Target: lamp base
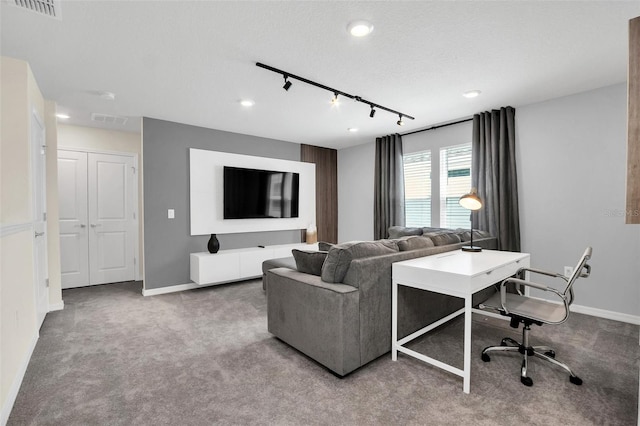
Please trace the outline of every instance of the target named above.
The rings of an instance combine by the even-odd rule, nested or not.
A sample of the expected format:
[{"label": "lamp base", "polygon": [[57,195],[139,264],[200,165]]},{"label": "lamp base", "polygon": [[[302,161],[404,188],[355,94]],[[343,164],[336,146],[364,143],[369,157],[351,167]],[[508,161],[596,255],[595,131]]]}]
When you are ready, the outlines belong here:
[{"label": "lamp base", "polygon": [[477,246],[464,246],[460,249],[463,251],[470,252],[481,252],[482,250],[482,248]]}]

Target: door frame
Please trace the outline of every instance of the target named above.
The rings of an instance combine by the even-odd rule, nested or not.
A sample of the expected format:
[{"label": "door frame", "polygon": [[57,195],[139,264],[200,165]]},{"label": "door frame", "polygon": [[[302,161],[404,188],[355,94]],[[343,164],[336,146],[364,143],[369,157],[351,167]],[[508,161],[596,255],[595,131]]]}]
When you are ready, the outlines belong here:
[{"label": "door frame", "polygon": [[[46,158],[47,154],[46,126],[37,109],[33,108],[30,115],[29,134],[32,192],[31,196],[32,210],[31,215],[33,238],[33,263],[34,293],[36,322],[39,329],[42,325],[50,308],[48,255],[47,202]],[[39,129],[41,139],[37,140],[34,131],[36,125]],[[45,306],[40,306],[41,299],[45,299]],[[38,235],[39,228],[42,233]],[[38,211],[41,206],[42,212]],[[41,259],[40,250],[43,255]],[[38,217],[41,212],[42,216]]]},{"label": "door frame", "polygon": [[72,147],[62,146],[58,146],[57,150],[71,151],[87,153],[115,155],[123,156],[132,158],[135,165],[135,173],[136,178],[134,183],[133,194],[134,213],[135,215],[134,221],[136,230],[134,240],[134,251],[136,261],[134,265],[134,278],[136,282],[142,280],[141,265],[142,262],[140,252],[140,222],[139,199],[140,165],[138,161],[139,155],[136,153],[119,151]]}]

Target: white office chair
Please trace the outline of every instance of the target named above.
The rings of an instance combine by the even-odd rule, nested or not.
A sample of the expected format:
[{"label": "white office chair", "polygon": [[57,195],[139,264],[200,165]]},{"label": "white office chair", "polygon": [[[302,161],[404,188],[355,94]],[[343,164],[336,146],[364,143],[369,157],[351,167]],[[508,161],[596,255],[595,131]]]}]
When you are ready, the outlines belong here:
[{"label": "white office chair", "polygon": [[[523,277],[524,272],[540,274],[564,280],[566,284],[563,292],[545,285],[517,278],[508,278],[501,283],[499,292],[480,305],[480,307],[496,310],[503,315],[511,317],[511,327],[517,328],[521,322],[524,326],[522,344],[508,337],[501,340],[501,346],[492,346],[485,348],[482,352],[482,361],[490,362],[489,352],[519,352],[523,357],[521,372],[521,382],[527,386],[532,386],[533,382],[527,374],[529,356],[535,356],[562,368],[569,373],[571,383],[581,386],[582,382],[567,365],[555,359],[555,351],[547,346],[530,346],[529,341],[530,325],[555,324],[560,324],[566,321],[570,312],[569,307],[573,301],[574,297],[572,286],[579,276],[585,278],[590,275],[591,267],[586,262],[591,258],[592,248],[588,246],[570,277],[555,273],[529,268],[522,268],[517,275]],[[563,303],[559,304],[544,300],[525,296],[520,292],[522,285],[552,293],[559,297]],[[507,292],[507,284],[515,284],[519,290],[518,294]]]}]

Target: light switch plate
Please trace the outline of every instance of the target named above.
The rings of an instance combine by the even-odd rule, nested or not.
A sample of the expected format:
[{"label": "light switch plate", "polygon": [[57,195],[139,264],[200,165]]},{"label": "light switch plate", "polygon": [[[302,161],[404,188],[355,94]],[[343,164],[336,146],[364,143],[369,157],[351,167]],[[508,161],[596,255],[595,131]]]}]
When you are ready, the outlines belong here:
[{"label": "light switch plate", "polygon": [[175,213],[174,209],[168,209],[168,219],[174,219],[175,217]]}]

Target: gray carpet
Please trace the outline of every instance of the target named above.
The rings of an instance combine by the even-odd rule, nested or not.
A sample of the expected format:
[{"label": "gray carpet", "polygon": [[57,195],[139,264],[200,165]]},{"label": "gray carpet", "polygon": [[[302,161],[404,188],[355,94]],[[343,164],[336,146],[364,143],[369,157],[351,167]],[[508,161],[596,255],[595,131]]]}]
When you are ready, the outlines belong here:
[{"label": "gray carpet", "polygon": [[[507,322],[480,316],[474,317],[471,395],[462,393],[462,379],[402,355],[394,363],[388,354],[341,379],[266,332],[266,299],[259,280],[151,297],[141,297],[141,283],[122,283],[63,291],[65,310],[48,314],[8,423],[12,425],[110,425],[305,424],[512,425],[520,423],[539,425],[636,425],[638,408],[638,326],[576,314],[563,326],[535,327],[531,334],[534,344],[549,344],[556,349],[558,359],[567,362],[585,382],[575,387],[564,372],[534,359],[530,366],[534,386],[528,389],[519,382],[519,357],[495,354],[489,364],[480,360],[481,348],[498,343],[503,336],[519,337],[520,330],[510,329]],[[441,327],[413,345],[415,349],[461,366],[463,323],[461,318]]]}]

